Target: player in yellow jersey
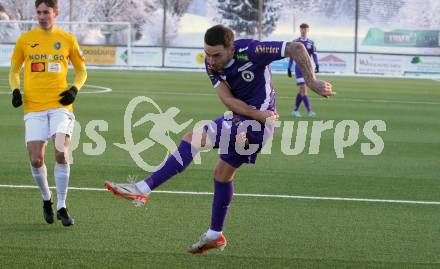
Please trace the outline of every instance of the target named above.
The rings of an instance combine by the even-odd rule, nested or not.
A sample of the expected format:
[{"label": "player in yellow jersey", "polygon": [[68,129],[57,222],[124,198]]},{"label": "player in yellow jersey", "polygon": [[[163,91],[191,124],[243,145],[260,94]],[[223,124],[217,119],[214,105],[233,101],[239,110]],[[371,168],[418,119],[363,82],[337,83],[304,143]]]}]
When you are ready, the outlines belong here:
[{"label": "player in yellow jersey", "polygon": [[[52,208],[52,194],[48,188],[47,173],[45,162],[45,151],[48,139],[52,138],[55,145],[55,158],[56,162],[54,170],[57,198],[57,217],[65,227],[75,224],[73,220],[67,212],[66,201],[70,171],[68,159],[68,149],[75,119],[72,105],[80,88],[84,85],[87,75],[84,60],[76,39],[73,35],[62,30],[54,27],[55,20],[58,14],[58,5],[57,0],[36,0],[35,4],[37,17],[39,25],[31,30],[22,34],[18,39],[11,60],[9,79],[10,87],[12,91],[12,103],[14,107],[20,107],[24,102],[25,139],[30,158],[32,175],[36,182],[41,192],[43,200],[43,211],[46,222],[54,223],[54,212]],[[75,73],[73,85],[69,88],[66,80],[68,69],[68,59],[73,64]],[[24,62],[24,99],[20,92],[20,80],[19,76]]]}]

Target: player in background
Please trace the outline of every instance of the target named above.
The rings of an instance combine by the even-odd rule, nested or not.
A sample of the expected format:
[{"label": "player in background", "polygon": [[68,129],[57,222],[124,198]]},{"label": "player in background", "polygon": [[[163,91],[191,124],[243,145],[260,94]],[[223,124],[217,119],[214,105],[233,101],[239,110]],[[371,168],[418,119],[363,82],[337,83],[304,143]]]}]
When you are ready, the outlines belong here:
[{"label": "player in background", "polygon": [[[35,3],[38,26],[22,34],[17,40],[11,60],[11,66],[9,76],[9,82],[12,93],[12,105],[16,108],[24,104],[25,140],[29,155],[32,175],[40,190],[43,200],[43,212],[46,222],[50,224],[54,222],[54,212],[52,206],[52,194],[48,187],[47,170],[45,163],[45,151],[48,139],[52,138],[54,142],[55,164],[54,173],[57,197],[57,216],[64,226],[74,225],[74,221],[69,215],[66,206],[66,202],[70,170],[68,159],[68,150],[73,129],[75,118],[72,105],[80,88],[84,85],[87,75],[83,57],[76,39],[73,35],[55,27],[55,20],[58,14],[58,5],[57,0],[36,0]],[[68,71],[68,59],[74,65],[75,78],[73,83],[69,89],[66,79]],[[24,62],[24,97],[20,91],[20,73]]]},{"label": "player in background", "polygon": [[[234,187],[233,181],[237,170],[242,164],[255,163],[258,153],[266,140],[271,137],[274,131],[274,124],[269,124],[266,120],[276,120],[278,116],[275,104],[275,96],[269,64],[273,61],[288,57],[293,57],[302,71],[310,88],[320,95],[326,97],[333,96],[332,87],[329,83],[315,79],[309,55],[301,43],[276,41],[268,42],[262,42],[250,39],[242,39],[234,41],[234,35],[232,30],[222,25],[216,25],[206,31],[204,41],[206,71],[219,98],[227,108],[234,113],[231,117],[222,116],[193,132],[187,133],[181,141],[176,152],[169,156],[160,168],[143,180],[136,183],[124,184],[105,181],[105,186],[111,192],[128,200],[144,203],[149,199],[151,192],[172,177],[184,171],[191,162],[201,147],[210,146],[221,149],[219,159],[213,173],[214,194],[210,227],[197,242],[188,247],[188,252],[194,254],[203,253],[210,249],[223,249],[226,245],[226,239],[222,232],[228,209],[233,197]],[[254,152],[243,153],[236,149],[239,143],[249,146],[257,146],[258,150]],[[225,138],[222,129],[231,130]],[[252,120],[253,126],[244,126]],[[179,162],[175,156],[179,156],[183,161]]]},{"label": "player in background", "polygon": [[[299,89],[299,93],[296,95],[296,99],[294,105],[293,111],[291,112],[292,116],[297,117],[301,117],[299,109],[301,102],[303,102],[307,110],[309,116],[315,116],[316,114],[311,108],[309,97],[308,98],[306,85],[308,86],[300,69],[297,64],[295,67],[295,71],[296,83]],[[300,25],[300,30],[301,36],[293,41],[298,42],[303,44],[307,51],[310,56],[312,57],[315,64],[315,73],[319,73],[319,65],[317,56],[315,43],[312,40],[308,39],[309,25],[305,23]],[[292,77],[291,67],[294,59],[291,57],[289,61],[287,73],[288,77]]]}]

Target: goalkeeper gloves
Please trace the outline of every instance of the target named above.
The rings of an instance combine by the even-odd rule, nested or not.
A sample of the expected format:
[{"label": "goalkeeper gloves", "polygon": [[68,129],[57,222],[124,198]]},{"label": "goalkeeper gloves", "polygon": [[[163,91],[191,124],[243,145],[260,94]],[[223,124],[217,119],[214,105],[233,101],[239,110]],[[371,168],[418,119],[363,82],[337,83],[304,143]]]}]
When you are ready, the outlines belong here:
[{"label": "goalkeeper gloves", "polygon": [[71,88],[70,89],[63,92],[58,96],[62,96],[62,97],[59,101],[62,105],[66,106],[72,104],[74,101],[76,97],[78,90],[75,86],[71,86]]},{"label": "goalkeeper gloves", "polygon": [[292,77],[292,73],[290,69],[287,69],[287,75],[288,77]]},{"label": "goalkeeper gloves", "polygon": [[22,96],[19,89],[14,89],[13,93],[12,94],[12,103],[13,107],[17,108],[17,107],[21,106],[23,102],[22,101]]},{"label": "goalkeeper gloves", "polygon": [[315,73],[319,73],[319,65],[316,65],[315,68]]}]

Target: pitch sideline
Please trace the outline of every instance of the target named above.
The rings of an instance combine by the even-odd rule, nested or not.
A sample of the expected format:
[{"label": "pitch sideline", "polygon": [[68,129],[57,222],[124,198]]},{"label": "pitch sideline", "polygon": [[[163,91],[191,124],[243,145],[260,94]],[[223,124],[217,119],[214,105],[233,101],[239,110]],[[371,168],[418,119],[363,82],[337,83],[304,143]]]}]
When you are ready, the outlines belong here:
[{"label": "pitch sideline", "polygon": [[[361,198],[355,198],[333,197],[310,196],[288,195],[281,195],[259,194],[253,194],[235,193],[234,196],[244,197],[261,198],[291,199],[304,200],[316,200],[339,201],[364,202],[375,203],[382,203],[405,204],[430,205],[440,205],[440,201],[426,201],[404,200],[377,199]],[[198,192],[176,191],[170,191],[165,190],[161,191],[152,191],[155,193],[171,194],[186,195],[213,195],[213,192]],[[0,189],[4,188],[21,189],[37,189],[37,186],[25,185],[0,185]],[[71,187],[69,187],[69,190],[90,191],[107,191],[106,189],[102,188]],[[55,189],[55,187],[50,187],[50,189]]]}]

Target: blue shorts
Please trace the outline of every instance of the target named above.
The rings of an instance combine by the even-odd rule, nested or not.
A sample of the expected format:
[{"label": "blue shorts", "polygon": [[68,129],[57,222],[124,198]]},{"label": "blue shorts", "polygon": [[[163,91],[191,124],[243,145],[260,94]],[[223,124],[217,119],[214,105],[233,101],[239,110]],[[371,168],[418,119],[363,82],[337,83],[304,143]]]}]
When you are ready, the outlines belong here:
[{"label": "blue shorts", "polygon": [[305,81],[302,73],[298,67],[299,66],[295,65],[295,72],[296,82],[297,86],[300,86],[305,85]]},{"label": "blue shorts", "polygon": [[246,117],[231,113],[232,117],[228,117],[222,116],[212,121],[203,127],[206,132],[207,132],[208,138],[212,143],[213,148],[218,149],[220,148],[220,158],[227,163],[236,168],[240,167],[243,163],[249,163],[253,164],[256,162],[257,154],[261,151],[262,147],[267,140],[272,137],[275,128],[273,126],[265,125],[259,122]]}]

